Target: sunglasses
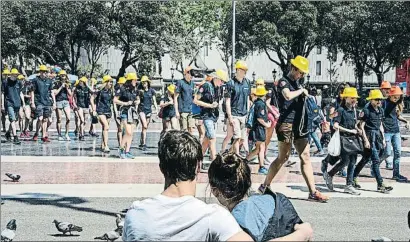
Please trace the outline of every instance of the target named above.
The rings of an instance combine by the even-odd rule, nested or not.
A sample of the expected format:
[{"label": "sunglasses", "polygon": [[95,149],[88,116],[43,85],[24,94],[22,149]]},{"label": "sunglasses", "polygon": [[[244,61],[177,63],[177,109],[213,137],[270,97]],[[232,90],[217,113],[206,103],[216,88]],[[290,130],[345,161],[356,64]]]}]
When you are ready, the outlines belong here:
[{"label": "sunglasses", "polygon": [[383,100],[381,99],[373,99],[378,102]]}]

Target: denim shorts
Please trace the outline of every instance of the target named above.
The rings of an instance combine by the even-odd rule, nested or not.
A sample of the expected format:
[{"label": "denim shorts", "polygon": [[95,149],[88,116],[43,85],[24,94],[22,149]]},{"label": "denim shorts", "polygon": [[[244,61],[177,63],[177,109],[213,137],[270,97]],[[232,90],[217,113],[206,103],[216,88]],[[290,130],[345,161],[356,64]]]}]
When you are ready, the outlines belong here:
[{"label": "denim shorts", "polygon": [[9,106],[7,107],[7,111],[9,118],[9,120],[10,122],[17,121],[18,116],[19,118],[19,113],[20,107],[17,108]]},{"label": "denim shorts", "polygon": [[216,137],[215,126],[215,122],[212,120],[203,120],[203,124],[205,128],[205,136],[209,139],[214,139]]},{"label": "denim shorts", "polygon": [[70,107],[69,101],[68,100],[65,100],[61,101],[57,101],[56,103],[56,107],[59,109],[64,109],[68,107]]}]

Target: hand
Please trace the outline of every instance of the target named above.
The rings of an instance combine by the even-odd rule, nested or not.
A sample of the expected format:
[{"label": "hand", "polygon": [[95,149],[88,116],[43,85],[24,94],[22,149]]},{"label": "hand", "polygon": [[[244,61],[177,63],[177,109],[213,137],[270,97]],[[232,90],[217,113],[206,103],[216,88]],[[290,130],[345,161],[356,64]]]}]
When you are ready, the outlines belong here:
[{"label": "hand", "polygon": [[410,130],[410,123],[407,121],[405,125],[405,128],[409,130]]},{"label": "hand", "polygon": [[234,126],[234,122],[232,118],[233,117],[228,117],[229,124],[232,126]]},{"label": "hand", "polygon": [[272,124],[270,120],[266,123],[267,125],[267,127],[265,128],[270,128]]},{"label": "hand", "polygon": [[308,90],[304,88],[302,90],[304,91],[302,93],[306,95],[307,96],[309,96]]},{"label": "hand", "polygon": [[31,105],[32,109],[36,109],[36,106],[33,102]]},{"label": "hand", "polygon": [[219,104],[217,102],[213,102],[215,103],[212,103],[212,108],[217,108]]},{"label": "hand", "polygon": [[357,128],[357,132],[361,137],[363,134],[362,130],[358,129]]},{"label": "hand", "polygon": [[364,148],[370,149],[370,145],[369,141],[365,141],[364,145],[366,147]]},{"label": "hand", "polygon": [[313,238],[313,230],[310,224],[308,223],[304,223],[300,224],[297,224],[294,226],[295,232],[299,232],[303,234],[305,237],[306,238],[302,241],[311,241]]},{"label": "hand", "polygon": [[93,111],[93,116],[97,116],[97,112],[95,111]]},{"label": "hand", "polygon": [[126,101],[126,106],[130,106],[133,105],[133,101],[128,101],[127,103]]},{"label": "hand", "polygon": [[350,131],[352,132],[351,133],[355,135],[359,132],[355,129]]},{"label": "hand", "polygon": [[176,113],[176,119],[180,119],[180,114],[177,110]]}]

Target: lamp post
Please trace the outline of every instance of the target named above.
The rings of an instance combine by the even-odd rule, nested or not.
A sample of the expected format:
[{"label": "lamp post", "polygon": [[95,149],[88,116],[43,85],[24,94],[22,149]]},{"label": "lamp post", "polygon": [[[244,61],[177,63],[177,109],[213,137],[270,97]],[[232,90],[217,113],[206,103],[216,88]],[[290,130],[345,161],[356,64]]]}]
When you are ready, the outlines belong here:
[{"label": "lamp post", "polygon": [[311,77],[309,73],[307,76],[308,83],[307,81],[307,83],[308,88],[310,84],[310,79]]},{"label": "lamp post", "polygon": [[277,72],[275,68],[272,72],[273,80],[274,83],[276,80],[276,76]]},{"label": "lamp post", "polygon": [[232,69],[231,74],[232,72],[232,77],[234,77],[235,71],[234,64],[235,66],[235,46],[236,24],[236,1],[233,0],[232,3],[232,61],[231,66],[232,64]]},{"label": "lamp post", "polygon": [[173,82],[174,79],[174,73],[175,69],[172,67],[170,68],[171,72],[171,78]]},{"label": "lamp post", "polygon": [[254,71],[252,74],[253,82],[254,85],[255,81],[256,73]]}]

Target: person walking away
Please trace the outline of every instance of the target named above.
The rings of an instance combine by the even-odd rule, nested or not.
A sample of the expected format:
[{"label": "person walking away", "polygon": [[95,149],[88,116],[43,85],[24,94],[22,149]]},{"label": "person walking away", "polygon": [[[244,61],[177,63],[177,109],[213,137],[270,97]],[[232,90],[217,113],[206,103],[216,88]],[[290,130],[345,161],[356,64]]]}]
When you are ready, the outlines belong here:
[{"label": "person walking away", "polygon": [[[7,113],[5,109],[2,109],[1,111],[1,115],[2,131],[5,132],[6,132],[6,119]],[[6,81],[7,83],[7,80],[10,74],[10,70],[6,68],[2,71],[1,80],[1,85],[3,86]],[[1,107],[5,107],[4,102],[6,100],[2,99],[1,102]]]},{"label": "person walking away", "polygon": [[113,81],[111,75],[104,75],[103,78],[103,86],[95,93],[91,97],[91,104],[93,115],[98,117],[100,123],[102,128],[102,134],[101,151],[105,153],[111,153],[108,144],[108,134],[110,121],[112,116],[113,94]]},{"label": "person walking away", "polygon": [[[359,120],[357,120],[358,114],[355,107],[357,104],[357,98],[359,98],[356,88],[349,87],[344,89],[344,91],[341,96],[342,100],[341,106],[338,108],[336,117],[334,119],[334,129],[340,131],[340,135],[347,139],[354,140],[358,141],[357,136],[360,133],[357,125]],[[323,173],[323,177],[329,190],[333,191],[333,177],[341,170],[346,166],[348,167],[347,169],[346,186],[344,192],[354,195],[361,195],[353,186],[353,175],[354,169],[357,159],[358,153],[355,153],[348,150],[344,150],[343,144],[342,143],[341,158],[341,162],[337,163],[328,173],[326,169]],[[321,161],[326,163],[326,160]]]},{"label": "person walking away", "polygon": [[218,154],[216,159],[211,163],[208,173],[209,182],[213,195],[218,199],[219,203],[228,209],[242,228],[256,241],[308,241],[312,239],[313,231],[310,224],[302,222],[288,198],[282,194],[272,192],[260,195],[256,193],[251,194],[251,170],[247,163],[247,160],[233,153]]},{"label": "person walking away", "polygon": [[40,65],[39,71],[39,75],[32,81],[33,89],[31,93],[31,101],[32,109],[35,110],[35,116],[37,119],[36,127],[36,131],[33,137],[34,142],[38,140],[39,131],[42,127],[42,141],[45,143],[51,142],[50,141],[47,130],[49,120],[48,120],[51,116],[52,112],[55,108],[55,96],[53,90],[53,84],[51,80],[47,77],[48,69],[45,65]]},{"label": "person walking away", "polygon": [[262,175],[267,175],[269,171],[265,168],[264,163],[265,152],[266,146],[265,147],[266,137],[266,129],[271,126],[271,122],[268,118],[268,114],[266,102],[265,97],[268,92],[262,84],[256,87],[255,95],[257,98],[254,103],[253,113],[253,125],[250,131],[250,136],[252,136],[252,140],[256,141],[255,149],[250,152],[247,157],[247,160],[251,160],[254,156],[258,156],[259,166],[258,173]]},{"label": "person walking away", "polygon": [[[114,119],[116,124],[117,130],[117,136],[118,146],[121,147],[121,143],[123,134],[123,128],[119,111],[119,106],[115,104],[113,105],[114,113]],[[116,93],[123,85],[126,81],[126,78],[124,77],[119,77],[114,87],[114,93]]]},{"label": "person walking away", "polygon": [[162,134],[171,129],[178,129],[178,120],[176,119],[175,112],[174,101],[174,97],[176,86],[173,84],[167,86],[167,93],[161,97],[160,106],[162,110],[162,117],[163,129],[161,133]]},{"label": "person walking away", "polygon": [[235,67],[236,71],[235,76],[232,80],[228,81],[226,85],[227,91],[226,89],[225,95],[226,111],[228,118],[227,136],[225,138],[223,142],[223,147],[226,147],[228,142],[231,141],[227,138],[233,136],[234,141],[231,148],[236,154],[240,155],[240,148],[241,142],[247,149],[247,129],[245,124],[250,104],[249,100],[251,91],[250,81],[245,77],[248,70],[247,64],[243,61],[240,60],[236,62]]},{"label": "person walking away", "polygon": [[88,79],[84,76],[82,77],[81,77],[77,86],[74,91],[73,95],[75,104],[77,109],[79,126],[79,139],[80,141],[84,141],[85,129],[87,118],[89,114],[90,100],[92,92],[93,93],[91,89],[88,85]]},{"label": "person walking away", "polygon": [[[405,122],[407,130],[409,128],[409,122],[403,118],[397,113],[398,105],[402,102],[403,98],[403,93],[399,86],[393,86],[389,91],[387,99],[383,102],[384,114],[384,118],[383,122],[385,134],[386,144],[386,156],[381,158],[382,160],[391,156],[392,154],[392,147],[393,149],[393,175],[392,179],[401,182],[406,182],[408,179],[400,174],[400,167],[401,145],[401,139],[399,121]],[[387,158],[386,161],[387,164]]]},{"label": "person walking away", "polygon": [[363,134],[364,144],[365,149],[362,158],[354,170],[354,188],[360,188],[357,178],[366,163],[370,160],[372,161],[372,170],[377,182],[377,191],[384,193],[389,193],[389,191],[393,190],[393,187],[387,186],[383,183],[383,179],[380,173],[380,158],[383,153],[386,146],[386,140],[385,142],[383,123],[384,115],[384,111],[381,106],[381,103],[384,98],[382,92],[379,90],[371,90],[367,99],[371,103],[365,106],[365,108],[361,111],[359,116],[361,121],[360,124]]},{"label": "person walking away", "polygon": [[157,114],[158,113],[158,109],[156,99],[156,94],[155,90],[151,87],[151,80],[147,77],[149,76],[142,76],[141,81],[142,88],[140,91],[140,99],[141,101],[138,107],[138,111],[142,127],[141,138],[139,147],[144,151],[148,150],[147,149],[146,142],[147,130],[150,123],[152,112],[152,105],[154,104],[155,109]]},{"label": "person walking away", "polygon": [[21,74],[20,73],[17,77],[17,81],[20,82],[21,86],[21,91],[23,95],[24,99],[24,104],[22,101],[19,111],[19,120],[18,118],[19,123],[20,135],[20,139],[24,140],[29,138],[29,134],[27,137],[24,127],[25,129],[26,123],[26,119],[25,108],[29,103],[30,102],[26,103],[26,99],[24,95],[25,78],[25,76]]},{"label": "person walking away", "polygon": [[[57,120],[56,124],[58,135],[58,141],[70,141],[69,132],[69,127],[71,115],[70,114],[71,110],[69,102],[69,98],[72,94],[70,81],[68,79],[66,71],[62,70],[58,73],[59,78],[54,84],[54,93],[56,100],[56,112]],[[65,134],[63,138],[61,130],[62,128],[62,112],[64,112],[65,117],[66,121],[65,126]]]},{"label": "person walking away", "polygon": [[[30,135],[29,130],[31,126],[32,129],[33,121],[31,109],[31,96],[32,86],[31,81],[27,79],[23,76],[23,86],[22,91],[24,98],[24,102],[25,106],[23,106],[23,110],[25,119],[21,134],[23,134],[24,139],[30,139]],[[19,136],[22,137],[22,135]]]},{"label": "person walking away", "polygon": [[311,200],[323,202],[328,200],[329,198],[318,191],[315,187],[312,165],[310,159],[310,147],[308,142],[308,138],[306,135],[302,136],[299,131],[300,122],[302,118],[302,111],[304,105],[303,94],[308,97],[308,91],[300,86],[298,82],[305,74],[309,72],[309,61],[304,57],[298,55],[295,59],[291,59],[291,70],[288,75],[281,78],[278,85],[278,96],[280,111],[280,117],[278,122],[276,131],[278,136],[278,146],[279,152],[278,156],[270,166],[268,175],[266,176],[265,181],[260,187],[259,190],[263,193],[270,184],[284,163],[287,161],[290,154],[292,141],[301,160],[301,170],[304,178],[309,190],[309,200]]},{"label": "person walking away", "polygon": [[181,130],[190,132],[192,135],[195,125],[195,121],[192,116],[192,107],[193,101],[195,85],[194,81],[192,81],[192,77],[191,73],[192,67],[188,66],[184,71],[184,79],[177,81],[176,85],[176,89],[174,97],[174,104],[176,112],[176,117],[179,121]]},{"label": "person walking away", "polygon": [[[388,99],[389,95],[388,95],[390,90],[392,87],[390,82],[385,80],[383,80],[380,86],[380,89],[385,99]],[[393,169],[393,165],[392,160],[388,159],[386,159],[387,157],[385,156],[381,158],[381,162],[385,161],[387,170],[391,170]],[[386,145],[388,145],[390,146],[388,147],[386,146],[386,150],[385,155],[387,155],[387,151],[388,152],[392,150],[391,144],[392,143],[388,144],[386,139]],[[385,105],[384,107],[385,101],[383,101],[382,105],[383,109],[385,109]]]},{"label": "person walking away", "polygon": [[130,153],[131,143],[132,145],[133,134],[139,119],[138,114],[138,107],[140,100],[138,93],[137,86],[137,82],[138,78],[136,73],[128,73],[126,83],[120,88],[116,91],[114,99],[114,104],[120,105],[120,114],[122,125],[125,131],[122,138],[122,142],[119,149],[119,154],[121,159],[133,159],[136,157]]},{"label": "person walking away", "polygon": [[216,157],[216,134],[215,125],[219,117],[219,102],[220,98],[218,94],[219,93],[218,89],[222,84],[228,81],[228,76],[226,72],[222,70],[217,70],[215,73],[211,74],[212,80],[209,82],[205,82],[200,88],[194,99],[195,104],[201,107],[201,117],[203,121],[205,129],[205,136],[202,143],[202,152],[204,156],[209,147],[210,153],[210,160],[213,161]]},{"label": "person walking away", "polygon": [[11,136],[13,136],[13,144],[19,144],[21,143],[17,135],[17,131],[16,122],[19,116],[19,112],[21,105],[25,106],[23,93],[22,92],[22,83],[17,79],[20,73],[17,69],[13,68],[10,73],[10,75],[6,81],[7,82],[3,82],[2,93],[2,98],[4,107],[1,109],[7,110],[8,115],[10,123],[9,128],[5,135],[7,141],[11,141]]}]

